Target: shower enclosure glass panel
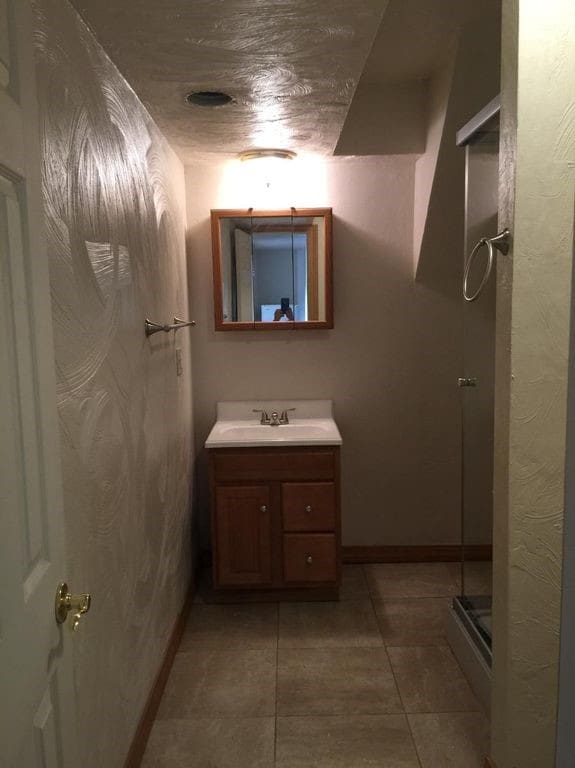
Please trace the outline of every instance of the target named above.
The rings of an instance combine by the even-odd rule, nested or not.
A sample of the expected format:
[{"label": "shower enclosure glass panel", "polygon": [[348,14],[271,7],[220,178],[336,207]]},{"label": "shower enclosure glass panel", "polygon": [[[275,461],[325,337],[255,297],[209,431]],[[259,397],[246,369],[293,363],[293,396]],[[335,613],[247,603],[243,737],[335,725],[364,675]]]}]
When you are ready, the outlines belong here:
[{"label": "shower enclosure glass panel", "polygon": [[[491,553],[493,518],[493,441],[494,411],[495,274],[495,267],[476,299],[463,302],[463,380],[461,389],[462,425],[462,592],[457,608],[480,645],[486,658],[490,658],[491,638],[492,572]],[[465,257],[467,261],[476,244],[483,238],[491,238],[497,234],[498,185],[499,121],[498,112],[468,137],[465,147],[466,162]],[[467,296],[473,296],[480,287],[488,266],[489,248],[481,247],[477,251],[468,275]]]}]

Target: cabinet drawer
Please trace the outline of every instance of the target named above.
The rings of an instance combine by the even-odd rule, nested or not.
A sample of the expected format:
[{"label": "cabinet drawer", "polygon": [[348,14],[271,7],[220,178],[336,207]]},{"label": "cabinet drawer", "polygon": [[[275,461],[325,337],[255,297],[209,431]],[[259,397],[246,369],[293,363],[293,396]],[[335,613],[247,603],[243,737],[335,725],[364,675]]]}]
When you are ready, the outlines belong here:
[{"label": "cabinet drawer", "polygon": [[268,482],[293,480],[294,481],[306,480],[321,481],[334,479],[336,472],[336,451],[330,447],[321,448],[289,448],[253,449],[249,448],[235,449],[215,449],[212,453],[212,467],[216,482],[246,482],[263,481]]},{"label": "cabinet drawer", "polygon": [[335,484],[329,482],[323,483],[282,483],[282,492],[283,526],[284,531],[335,531],[336,520]]},{"label": "cabinet drawer", "polygon": [[337,583],[337,555],[336,538],[334,534],[321,533],[319,534],[284,534],[283,545],[284,580],[286,584],[305,583]]}]

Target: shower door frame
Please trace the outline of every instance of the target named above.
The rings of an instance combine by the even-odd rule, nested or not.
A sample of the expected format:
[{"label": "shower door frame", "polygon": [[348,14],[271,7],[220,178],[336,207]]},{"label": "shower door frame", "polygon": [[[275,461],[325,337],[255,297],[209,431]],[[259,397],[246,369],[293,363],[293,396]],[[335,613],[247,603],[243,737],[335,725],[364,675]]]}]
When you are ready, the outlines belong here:
[{"label": "shower door frame", "polygon": [[[461,453],[461,518],[462,522],[461,537],[461,553],[462,587],[460,596],[454,598],[448,615],[447,630],[448,641],[467,677],[476,695],[488,712],[490,708],[491,676],[491,662],[492,656],[490,644],[471,616],[465,605],[463,570],[466,562],[465,500],[466,485],[465,480],[465,417],[464,410],[465,404],[462,397],[461,427],[462,431]],[[500,113],[500,95],[491,101],[455,134],[457,147],[467,147],[488,123]],[[469,164],[466,159],[465,194],[465,230],[467,239],[469,223],[468,217],[469,213]],[[463,376],[469,375],[464,366]],[[467,260],[470,253],[465,253]]]},{"label": "shower door frame", "polygon": [[[469,548],[467,538],[469,520],[466,514],[469,505],[467,481],[469,474],[468,458],[465,453],[469,444],[466,432],[466,421],[470,407],[466,402],[469,398],[462,392],[461,405],[461,589],[461,595],[456,598],[453,607],[487,664],[491,665],[491,636],[487,628],[483,627],[479,618],[474,618],[472,614],[481,608],[477,599],[473,603],[466,585],[466,565],[469,561],[466,555]],[[470,170],[469,147],[477,141],[486,126],[500,113],[501,99],[498,95],[468,121],[456,134],[456,146],[466,148],[465,179],[465,218],[464,222],[465,240],[465,265],[470,264],[472,243],[467,242],[471,228],[470,219]],[[491,488],[485,492],[491,495],[491,530],[493,527],[493,505],[492,496],[493,466],[491,466]],[[463,351],[465,359],[466,341],[465,336],[466,320],[464,315],[463,320]],[[466,371],[467,360],[463,360],[463,376],[475,375],[476,371]],[[472,302],[467,298],[464,284],[464,310]],[[487,279],[485,286],[495,292],[495,285]],[[493,216],[497,218],[497,204],[493,210]],[[489,232],[481,231],[481,237],[489,236]],[[495,323],[495,307],[493,307],[492,323]],[[475,297],[484,290],[480,287]],[[479,245],[473,247],[473,256]],[[493,293],[492,301],[496,302],[496,297]]]}]

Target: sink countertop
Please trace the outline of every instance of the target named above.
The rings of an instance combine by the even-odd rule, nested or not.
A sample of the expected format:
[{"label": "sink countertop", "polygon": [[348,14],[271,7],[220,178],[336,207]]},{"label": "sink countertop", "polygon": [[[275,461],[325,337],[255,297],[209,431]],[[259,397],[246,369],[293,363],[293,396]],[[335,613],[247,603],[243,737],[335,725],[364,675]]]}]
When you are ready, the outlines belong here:
[{"label": "sink countertop", "polygon": [[[276,447],[327,445],[342,445],[342,439],[333,417],[333,405],[331,400],[287,400],[285,401],[246,401],[218,402],[217,407],[217,420],[205,443],[206,448],[243,447]],[[274,411],[280,413],[287,408],[296,408],[289,416],[291,423],[274,427],[260,424],[259,418],[253,414],[253,409],[263,409],[269,414]]]}]

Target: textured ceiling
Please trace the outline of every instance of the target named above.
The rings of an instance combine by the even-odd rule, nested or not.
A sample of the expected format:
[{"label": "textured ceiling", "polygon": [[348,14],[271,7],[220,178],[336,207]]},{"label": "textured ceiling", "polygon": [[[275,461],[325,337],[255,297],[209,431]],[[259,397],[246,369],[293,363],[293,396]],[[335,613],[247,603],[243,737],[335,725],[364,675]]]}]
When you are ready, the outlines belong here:
[{"label": "textured ceiling", "polygon": [[[251,147],[283,147],[295,150],[331,154],[336,146],[352,98],[389,0],[132,0],[123,3],[106,0],[72,0],[75,6],[185,162],[207,153],[235,153]],[[236,103],[223,107],[207,109],[185,104],[184,95],[191,90],[224,90],[233,96]]]}]

